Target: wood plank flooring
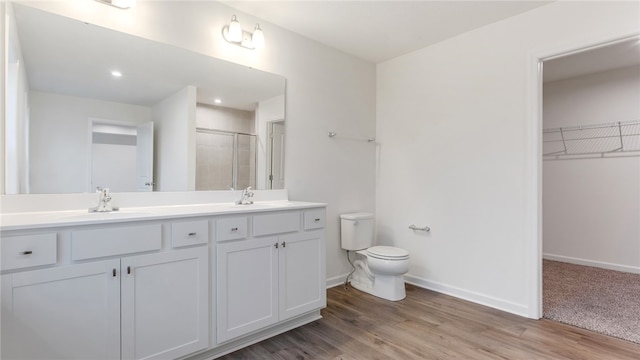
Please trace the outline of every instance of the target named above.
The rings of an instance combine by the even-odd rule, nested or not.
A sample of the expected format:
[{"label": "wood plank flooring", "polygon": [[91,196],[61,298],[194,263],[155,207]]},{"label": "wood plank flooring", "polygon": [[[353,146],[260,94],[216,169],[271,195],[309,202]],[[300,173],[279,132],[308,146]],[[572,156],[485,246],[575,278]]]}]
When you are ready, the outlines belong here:
[{"label": "wood plank flooring", "polygon": [[342,285],[328,290],[328,307],[322,311],[322,319],[230,354],[220,359],[277,359],[281,360],[296,359],[362,360],[411,359],[573,359],[640,359],[640,345],[547,320],[533,320],[521,317],[413,286],[407,285],[407,298],[398,302],[382,300],[354,289],[345,290]]}]

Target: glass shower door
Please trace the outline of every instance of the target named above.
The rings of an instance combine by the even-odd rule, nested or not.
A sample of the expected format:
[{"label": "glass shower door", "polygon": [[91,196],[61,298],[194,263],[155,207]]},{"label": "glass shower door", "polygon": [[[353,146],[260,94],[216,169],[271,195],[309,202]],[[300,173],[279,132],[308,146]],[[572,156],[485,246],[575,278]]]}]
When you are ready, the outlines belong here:
[{"label": "glass shower door", "polygon": [[196,190],[228,190],[229,188],[242,189],[250,186],[255,188],[256,178],[256,135],[197,129],[196,171]]},{"label": "glass shower door", "polygon": [[234,185],[233,176],[234,154],[234,134],[218,132],[211,132],[197,131],[196,170],[196,190],[227,190]]}]

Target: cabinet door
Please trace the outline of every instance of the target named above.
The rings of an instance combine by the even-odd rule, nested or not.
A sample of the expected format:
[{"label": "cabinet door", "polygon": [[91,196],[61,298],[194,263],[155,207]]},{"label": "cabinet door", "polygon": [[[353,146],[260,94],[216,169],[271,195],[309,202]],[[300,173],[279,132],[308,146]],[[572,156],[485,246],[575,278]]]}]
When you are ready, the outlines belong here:
[{"label": "cabinet door", "polygon": [[278,321],[278,309],[277,305],[278,287],[277,281],[278,261],[278,242],[276,237],[217,243],[217,341],[220,343],[262,328]]},{"label": "cabinet door", "polygon": [[187,249],[122,258],[122,359],[161,359],[177,358],[208,347],[209,314],[208,295],[208,252],[206,247],[197,247]]},{"label": "cabinet door", "polygon": [[109,260],[82,264],[1,275],[2,287],[2,359],[120,359],[120,260]]},{"label": "cabinet door", "polygon": [[325,253],[324,230],[316,230],[295,234],[280,236],[279,271],[279,320],[283,320],[315,310],[326,306]]}]

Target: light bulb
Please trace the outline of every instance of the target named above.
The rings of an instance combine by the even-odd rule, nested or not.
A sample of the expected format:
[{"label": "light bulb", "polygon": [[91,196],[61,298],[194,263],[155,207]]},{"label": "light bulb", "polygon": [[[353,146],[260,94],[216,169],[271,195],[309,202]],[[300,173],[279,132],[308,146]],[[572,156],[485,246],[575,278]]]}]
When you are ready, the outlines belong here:
[{"label": "light bulb", "polygon": [[252,44],[254,48],[259,49],[263,48],[265,47],[264,36],[263,32],[260,27],[257,23],[254,32],[252,36]]},{"label": "light bulb", "polygon": [[243,35],[241,26],[235,15],[233,15],[232,18],[231,22],[228,28],[228,32],[227,36],[229,41],[236,42],[241,42],[242,40]]}]

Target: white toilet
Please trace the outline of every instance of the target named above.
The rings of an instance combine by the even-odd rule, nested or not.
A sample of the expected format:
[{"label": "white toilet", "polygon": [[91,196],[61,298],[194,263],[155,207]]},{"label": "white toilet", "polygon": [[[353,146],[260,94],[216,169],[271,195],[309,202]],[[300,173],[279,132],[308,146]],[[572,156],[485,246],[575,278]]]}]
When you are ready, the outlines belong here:
[{"label": "white toilet", "polygon": [[341,214],[341,245],[343,249],[356,252],[360,258],[353,262],[355,269],[350,278],[351,285],[355,288],[381,298],[393,301],[401,300],[406,297],[404,275],[409,270],[409,252],[403,249],[387,246],[374,246],[374,214],[366,213]]}]

